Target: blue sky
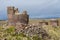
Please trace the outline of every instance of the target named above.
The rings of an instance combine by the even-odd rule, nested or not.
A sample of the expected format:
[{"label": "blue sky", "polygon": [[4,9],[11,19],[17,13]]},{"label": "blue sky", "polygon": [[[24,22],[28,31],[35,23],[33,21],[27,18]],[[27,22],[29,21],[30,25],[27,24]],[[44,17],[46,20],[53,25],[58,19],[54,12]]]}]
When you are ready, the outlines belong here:
[{"label": "blue sky", "polygon": [[6,9],[8,9],[5,7],[10,6],[16,6],[14,7],[19,8],[19,11],[22,12],[23,10],[27,10],[29,15],[30,15],[30,18],[40,18],[53,17],[60,17],[60,0],[0,0],[0,19],[6,19],[7,17],[7,13]]}]

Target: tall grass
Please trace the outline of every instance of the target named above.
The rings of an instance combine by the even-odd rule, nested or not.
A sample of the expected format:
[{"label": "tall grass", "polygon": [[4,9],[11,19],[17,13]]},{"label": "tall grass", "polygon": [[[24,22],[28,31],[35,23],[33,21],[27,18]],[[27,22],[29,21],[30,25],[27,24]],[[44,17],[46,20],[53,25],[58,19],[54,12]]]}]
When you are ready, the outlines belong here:
[{"label": "tall grass", "polygon": [[50,37],[50,39],[47,39],[48,37],[45,39],[41,38],[43,37],[38,37],[38,35],[31,37],[24,35],[26,34],[20,33],[19,34],[15,32],[15,28],[16,27],[12,26],[4,30],[4,28],[2,27],[0,27],[0,40],[4,40],[2,39],[6,40],[4,39],[9,40],[60,40],[60,27],[56,26],[58,27],[54,27],[47,25],[49,26],[45,26],[41,27],[45,30],[46,30],[47,34],[48,33]]}]

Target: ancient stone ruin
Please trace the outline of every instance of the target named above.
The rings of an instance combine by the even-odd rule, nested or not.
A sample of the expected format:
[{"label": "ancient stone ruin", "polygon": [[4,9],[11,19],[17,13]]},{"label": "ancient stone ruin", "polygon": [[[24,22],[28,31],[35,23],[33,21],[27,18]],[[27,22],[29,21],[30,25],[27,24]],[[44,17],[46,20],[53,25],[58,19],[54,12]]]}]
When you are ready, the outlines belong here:
[{"label": "ancient stone ruin", "polygon": [[18,8],[12,7],[7,7],[7,11],[8,15],[7,13],[8,17],[8,25],[16,25],[16,23],[28,24],[29,20],[29,14],[28,16],[27,11],[23,11],[22,13],[19,13]]},{"label": "ancient stone ruin", "polygon": [[[19,26],[23,26],[20,24],[24,24],[24,25],[28,24],[29,20],[29,15],[28,15],[26,10],[21,13],[19,12],[18,8],[13,7],[9,6],[8,8],[7,6],[7,11],[8,15],[7,13],[8,17],[8,23],[6,24],[10,25],[14,25],[17,26],[15,25]],[[40,19],[39,25],[42,26],[47,25],[56,26],[60,26],[60,19],[56,19],[52,20],[50,19],[46,19],[48,20],[43,20],[41,21]]]},{"label": "ancient stone ruin", "polygon": [[40,20],[39,25],[41,26],[48,25],[55,26],[57,26],[55,27],[60,26],[60,19],[49,19],[45,20]]}]

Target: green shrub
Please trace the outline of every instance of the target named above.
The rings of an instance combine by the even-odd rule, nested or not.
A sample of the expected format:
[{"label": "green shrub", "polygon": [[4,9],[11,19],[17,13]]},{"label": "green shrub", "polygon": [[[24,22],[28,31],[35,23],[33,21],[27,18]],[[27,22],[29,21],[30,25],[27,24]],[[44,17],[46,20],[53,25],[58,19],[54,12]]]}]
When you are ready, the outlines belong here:
[{"label": "green shrub", "polygon": [[33,38],[31,39],[36,40],[41,40],[43,39],[37,36],[33,36]]},{"label": "green shrub", "polygon": [[9,27],[9,28],[5,30],[5,32],[10,33],[16,32],[15,31],[15,27]]}]

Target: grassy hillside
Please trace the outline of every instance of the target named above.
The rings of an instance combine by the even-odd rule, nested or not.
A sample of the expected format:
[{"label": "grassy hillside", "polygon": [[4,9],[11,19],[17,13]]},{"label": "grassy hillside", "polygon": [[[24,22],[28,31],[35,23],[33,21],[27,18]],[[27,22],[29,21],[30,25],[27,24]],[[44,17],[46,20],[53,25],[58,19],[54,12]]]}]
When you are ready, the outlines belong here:
[{"label": "grassy hillside", "polygon": [[0,40],[4,40],[2,39],[6,40],[5,39],[7,40],[60,40],[60,27],[54,28],[56,27],[46,26],[41,27],[46,31],[50,38],[48,39],[48,37],[44,38],[46,39],[42,38],[42,36],[41,34],[39,38],[37,34],[34,36],[30,37],[25,35],[26,34],[21,33],[17,34],[16,32],[15,34],[15,28],[16,27],[12,26],[6,29],[0,26]]},{"label": "grassy hillside", "polygon": [[[16,32],[15,26],[8,26],[8,28],[2,26],[0,26],[0,40],[60,40],[60,27],[58,26],[57,27],[53,27],[51,25],[45,25],[41,27],[41,26],[36,26],[36,28],[40,27],[40,29],[39,30],[37,29],[36,31],[35,28],[32,26],[30,27],[31,28],[31,27],[34,28],[35,32],[32,30],[32,33],[30,32],[31,33],[30,35],[32,34],[35,34],[33,36],[27,36],[28,34],[25,33],[24,32],[19,32],[18,33]],[[32,23],[32,24],[35,23],[35,24],[38,23],[40,20],[33,20],[31,19],[29,22],[31,24]],[[30,30],[29,28],[28,30],[24,29],[24,31],[27,31]],[[40,31],[37,33],[37,31]],[[40,33],[39,33],[40,32]]]}]

